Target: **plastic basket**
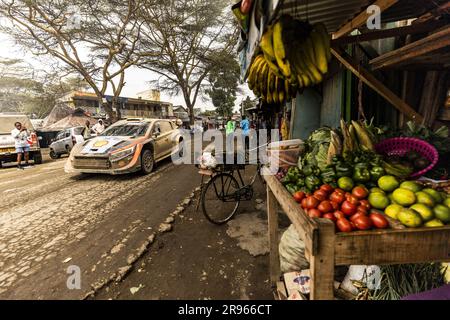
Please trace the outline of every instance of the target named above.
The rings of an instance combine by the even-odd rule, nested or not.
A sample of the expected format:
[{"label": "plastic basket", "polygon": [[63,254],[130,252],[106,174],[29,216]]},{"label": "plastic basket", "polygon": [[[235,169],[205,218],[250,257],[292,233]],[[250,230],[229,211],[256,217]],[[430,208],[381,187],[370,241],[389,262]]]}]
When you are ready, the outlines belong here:
[{"label": "plastic basket", "polygon": [[298,139],[288,140],[277,142],[270,143],[267,147],[267,152],[269,160],[271,166],[275,165],[276,167],[283,168],[288,168],[292,166],[296,166],[298,162],[299,155],[304,149],[304,144],[302,140]]},{"label": "plastic basket", "polygon": [[384,154],[390,156],[394,155],[397,156],[403,156],[410,151],[414,151],[418,153],[425,158],[430,162],[429,166],[417,172],[413,173],[410,177],[413,178],[417,178],[423,175],[427,172],[431,170],[437,163],[439,159],[439,155],[436,148],[427,142],[417,138],[403,137],[397,137],[383,140],[375,146],[377,153]]}]

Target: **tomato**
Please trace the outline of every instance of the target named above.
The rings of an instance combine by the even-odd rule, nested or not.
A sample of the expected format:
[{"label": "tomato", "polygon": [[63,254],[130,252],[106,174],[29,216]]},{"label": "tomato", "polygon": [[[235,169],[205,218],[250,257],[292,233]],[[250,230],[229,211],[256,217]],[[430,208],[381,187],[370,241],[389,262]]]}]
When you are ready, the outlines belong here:
[{"label": "tomato", "polygon": [[240,6],[240,11],[244,14],[249,14],[250,11],[252,6],[252,0],[242,0],[241,7]]},{"label": "tomato", "polygon": [[357,206],[359,205],[359,199],[356,197],[350,194],[350,195],[347,196],[346,199],[348,201],[354,205]]},{"label": "tomato", "polygon": [[320,189],[321,190],[325,191],[328,194],[332,193],[334,190],[334,189],[331,185],[327,184],[325,184],[321,186]]},{"label": "tomato", "polygon": [[302,208],[306,208],[306,204],[307,198],[303,198],[301,202],[301,206]]},{"label": "tomato", "polygon": [[360,204],[357,208],[357,212],[362,212],[366,214],[368,213],[368,212],[367,208],[361,205]]},{"label": "tomato", "polygon": [[345,191],[343,189],[337,188],[333,191],[338,193],[344,195],[345,195]]},{"label": "tomato", "polygon": [[296,202],[300,203],[305,197],[305,193],[301,191],[296,191],[298,192],[294,193],[293,197]]},{"label": "tomato", "polygon": [[349,216],[355,213],[357,209],[356,205],[355,205],[348,201],[344,201],[341,207],[341,211],[348,216]]},{"label": "tomato", "polygon": [[360,206],[364,206],[367,210],[370,210],[371,208],[371,206],[368,200],[365,199],[360,201]]},{"label": "tomato", "polygon": [[330,201],[326,200],[320,203],[317,208],[323,213],[327,213],[332,211],[333,209],[333,207]]},{"label": "tomato", "polygon": [[352,232],[354,230],[358,230],[357,229],[355,225],[354,222],[350,221],[350,224],[352,228]]},{"label": "tomato", "polygon": [[318,189],[320,190],[315,191],[314,193],[314,197],[318,199],[320,201],[325,201],[323,200],[327,199],[328,195],[325,191]]},{"label": "tomato", "polygon": [[337,220],[336,225],[338,229],[342,232],[350,232],[352,231],[352,227],[350,223],[347,219],[343,218],[341,218]]},{"label": "tomato", "polygon": [[323,219],[324,218],[334,221],[333,222],[337,220],[337,219],[333,213],[326,213],[323,215]]},{"label": "tomato", "polygon": [[355,225],[357,229],[362,230],[367,230],[371,228],[373,224],[371,219],[368,217],[364,215],[361,215],[357,217],[352,221]]},{"label": "tomato", "polygon": [[345,200],[344,195],[343,195],[340,193],[336,191],[334,191],[330,196],[329,198],[330,200],[339,204],[340,204]]},{"label": "tomato", "polygon": [[388,227],[389,225],[389,223],[387,219],[381,214],[377,212],[372,212],[369,216],[369,217],[373,223],[373,224],[376,228],[383,229]]},{"label": "tomato", "polygon": [[306,198],[305,207],[309,209],[311,209],[315,208],[319,205],[320,201],[316,198],[314,196],[310,196]]},{"label": "tomato", "polygon": [[345,218],[346,217],[344,213],[341,211],[338,210],[333,213],[333,214],[336,218],[337,219]]},{"label": "tomato", "polygon": [[339,209],[340,204],[334,201],[330,201],[331,204],[333,208],[333,211],[335,211]]},{"label": "tomato", "polygon": [[314,209],[309,209],[308,212],[308,216],[312,218],[320,218],[322,217],[322,213],[317,209],[316,209],[312,208]]},{"label": "tomato", "polygon": [[361,212],[358,212],[354,214],[349,218],[351,222],[355,222],[353,221],[359,217],[363,216],[367,216],[366,214]]},{"label": "tomato", "polygon": [[356,197],[357,199],[361,200],[367,198],[368,194],[368,190],[364,187],[360,186],[355,186],[352,191],[352,195]]}]

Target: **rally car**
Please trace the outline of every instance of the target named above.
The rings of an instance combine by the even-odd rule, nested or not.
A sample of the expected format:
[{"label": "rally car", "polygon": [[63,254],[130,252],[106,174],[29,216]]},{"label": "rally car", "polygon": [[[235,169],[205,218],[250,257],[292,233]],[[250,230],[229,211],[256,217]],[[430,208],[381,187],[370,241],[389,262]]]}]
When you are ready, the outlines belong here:
[{"label": "rally car", "polygon": [[101,135],[74,146],[65,165],[65,172],[70,173],[76,172],[83,173],[95,173],[122,174],[140,171],[145,174],[152,172],[155,166],[155,163],[170,156],[175,152],[181,152],[181,136],[178,132],[177,125],[170,120],[158,119],[129,119],[119,121],[109,127]]}]

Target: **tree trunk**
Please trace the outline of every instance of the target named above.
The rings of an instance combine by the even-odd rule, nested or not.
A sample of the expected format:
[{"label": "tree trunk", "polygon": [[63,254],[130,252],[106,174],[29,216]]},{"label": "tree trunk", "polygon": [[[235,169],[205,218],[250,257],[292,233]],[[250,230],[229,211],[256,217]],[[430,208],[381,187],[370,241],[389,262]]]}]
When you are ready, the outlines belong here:
[{"label": "tree trunk", "polygon": [[107,117],[111,122],[115,122],[114,115],[113,111],[111,107],[108,103],[103,103],[103,97],[99,97],[98,95],[98,104],[99,108],[103,108],[105,111],[107,115]]}]

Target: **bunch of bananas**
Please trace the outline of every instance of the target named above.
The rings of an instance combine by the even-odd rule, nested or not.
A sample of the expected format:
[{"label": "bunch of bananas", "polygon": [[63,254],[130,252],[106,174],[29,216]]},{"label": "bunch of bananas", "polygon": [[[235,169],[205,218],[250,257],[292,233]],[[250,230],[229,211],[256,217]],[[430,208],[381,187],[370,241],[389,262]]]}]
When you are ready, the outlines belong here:
[{"label": "bunch of bananas", "polygon": [[249,88],[258,96],[262,98],[264,102],[281,104],[291,99],[297,92],[303,88],[320,83],[323,79],[323,75],[328,72],[328,63],[331,59],[330,46],[330,38],[325,26],[320,23],[312,26],[308,23],[293,19],[289,15],[284,15],[275,23],[269,27],[262,37],[260,43],[260,50],[249,68],[248,79]]}]

